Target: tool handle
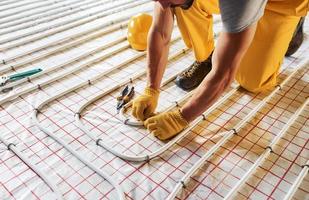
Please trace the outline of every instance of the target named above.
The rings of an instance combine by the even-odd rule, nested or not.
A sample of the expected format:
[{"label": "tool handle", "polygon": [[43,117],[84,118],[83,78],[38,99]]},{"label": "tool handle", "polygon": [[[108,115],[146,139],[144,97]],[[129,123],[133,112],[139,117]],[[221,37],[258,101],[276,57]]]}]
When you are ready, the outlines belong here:
[{"label": "tool handle", "polygon": [[133,97],[135,93],[134,88],[135,87],[131,87],[131,88],[128,94],[123,98],[124,104],[128,103]]},{"label": "tool handle", "polygon": [[127,94],[129,90],[129,86],[127,84],[126,86],[121,93],[121,95],[123,98],[126,94],[127,96]]},{"label": "tool handle", "polygon": [[27,71],[15,74],[9,76],[9,79],[12,80],[12,81],[21,79],[32,75],[42,71],[42,69],[38,68],[36,69],[34,69]]},{"label": "tool handle", "polygon": [[129,91],[129,87],[127,85],[125,89],[126,91],[126,95],[117,97],[117,101],[118,101],[117,105],[117,109],[118,111],[126,104],[131,100],[135,93],[134,88],[135,87],[131,87]]}]

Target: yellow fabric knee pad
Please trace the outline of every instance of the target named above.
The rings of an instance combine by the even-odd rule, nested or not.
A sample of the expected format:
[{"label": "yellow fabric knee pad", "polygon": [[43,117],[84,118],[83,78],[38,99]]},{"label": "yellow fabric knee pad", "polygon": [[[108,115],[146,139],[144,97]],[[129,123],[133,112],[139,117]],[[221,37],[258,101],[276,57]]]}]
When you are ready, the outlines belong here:
[{"label": "yellow fabric knee pad", "polygon": [[200,62],[205,61],[210,55],[214,48],[213,27],[212,29],[213,24],[213,20],[212,13],[219,13],[218,0],[207,0],[209,1],[201,0],[194,0],[193,4],[188,10],[184,10],[178,7],[174,9],[175,17],[176,15],[177,23],[179,28],[183,39],[187,47],[193,49],[196,60]]},{"label": "yellow fabric knee pad", "polygon": [[300,17],[282,15],[266,9],[264,15],[258,22],[256,32],[252,43],[243,58],[236,74],[236,79],[243,88],[252,92],[261,92],[274,87],[277,83],[277,76],[289,44]]}]

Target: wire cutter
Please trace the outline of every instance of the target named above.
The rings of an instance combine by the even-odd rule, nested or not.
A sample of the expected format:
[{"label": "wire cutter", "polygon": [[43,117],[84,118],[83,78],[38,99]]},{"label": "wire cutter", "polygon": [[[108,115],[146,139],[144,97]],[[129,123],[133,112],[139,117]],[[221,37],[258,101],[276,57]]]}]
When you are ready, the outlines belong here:
[{"label": "wire cutter", "polygon": [[120,96],[117,97],[117,111],[119,114],[120,109],[131,100],[132,100],[133,97],[135,93],[133,85],[131,88],[127,85],[122,91],[120,95]]},{"label": "wire cutter", "polygon": [[27,77],[33,75],[42,71],[42,69],[38,68],[36,69],[34,69],[19,73],[18,73],[11,75],[7,76],[9,75],[5,75],[1,77],[0,78],[0,87],[2,87],[9,83],[9,82],[13,82]]}]

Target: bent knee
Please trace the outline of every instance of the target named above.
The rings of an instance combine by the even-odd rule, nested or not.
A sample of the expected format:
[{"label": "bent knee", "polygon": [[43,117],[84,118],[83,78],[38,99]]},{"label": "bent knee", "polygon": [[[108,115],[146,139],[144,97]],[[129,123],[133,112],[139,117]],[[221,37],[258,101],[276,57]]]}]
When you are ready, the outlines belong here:
[{"label": "bent knee", "polygon": [[276,81],[276,77],[272,77],[272,78],[265,81],[264,81],[260,79],[254,79],[240,80],[236,78],[237,82],[239,83],[241,87],[250,92],[255,93],[264,92],[270,89],[271,89],[276,86],[277,82]]}]

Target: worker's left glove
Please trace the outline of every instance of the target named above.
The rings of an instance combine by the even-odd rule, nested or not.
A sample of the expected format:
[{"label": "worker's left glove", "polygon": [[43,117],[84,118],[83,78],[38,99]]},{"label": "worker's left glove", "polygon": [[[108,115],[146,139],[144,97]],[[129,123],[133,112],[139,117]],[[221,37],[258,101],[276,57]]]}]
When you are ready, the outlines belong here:
[{"label": "worker's left glove", "polygon": [[132,105],[132,115],[139,120],[143,121],[153,115],[154,112],[157,106],[158,102],[159,95],[160,91],[149,87],[146,87],[143,94],[133,100]]},{"label": "worker's left glove", "polygon": [[184,119],[180,110],[176,110],[176,111],[165,112],[149,118],[144,122],[144,126],[152,133],[158,138],[161,140],[166,140],[174,136],[180,132],[186,127],[187,127],[189,123]]}]

